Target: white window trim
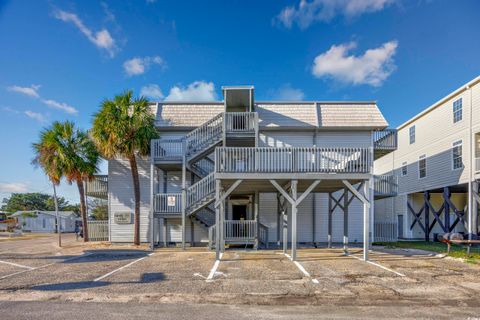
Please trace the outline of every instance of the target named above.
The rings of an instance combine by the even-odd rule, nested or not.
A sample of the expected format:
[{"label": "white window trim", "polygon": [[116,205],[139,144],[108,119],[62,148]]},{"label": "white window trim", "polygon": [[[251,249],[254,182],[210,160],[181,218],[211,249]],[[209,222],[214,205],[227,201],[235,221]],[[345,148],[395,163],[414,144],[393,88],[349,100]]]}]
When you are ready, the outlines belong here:
[{"label": "white window trim", "polygon": [[[403,162],[401,168],[401,176],[404,177],[408,175],[408,164],[407,162]],[[403,168],[406,167],[406,174],[403,173]]]},{"label": "white window trim", "polygon": [[[418,172],[418,179],[421,180],[426,178],[427,176],[427,158],[426,154],[422,154],[424,155],[419,156],[419,160],[417,168]],[[424,177],[420,177],[420,160],[422,160],[425,159],[425,175]]]},{"label": "white window trim", "polygon": [[[409,127],[409,143],[410,145],[415,144],[416,140],[416,125],[413,125]],[[412,137],[411,130],[413,127],[413,143],[411,138]]]},{"label": "white window trim", "polygon": [[[452,171],[456,171],[460,170],[464,168],[463,161],[463,140],[459,140],[452,143],[451,154],[451,165]],[[462,153],[461,157],[462,161],[462,165],[458,168],[455,168],[454,166],[454,162],[453,155],[454,147],[458,146],[458,145],[462,146]]]},{"label": "white window trim", "polygon": [[[454,125],[461,123],[464,121],[463,104],[463,98],[461,97],[452,102],[452,121]],[[462,104],[461,111],[461,119],[457,121],[455,121],[455,117],[454,106],[455,102],[459,101],[457,100],[462,100],[461,106]]]}]

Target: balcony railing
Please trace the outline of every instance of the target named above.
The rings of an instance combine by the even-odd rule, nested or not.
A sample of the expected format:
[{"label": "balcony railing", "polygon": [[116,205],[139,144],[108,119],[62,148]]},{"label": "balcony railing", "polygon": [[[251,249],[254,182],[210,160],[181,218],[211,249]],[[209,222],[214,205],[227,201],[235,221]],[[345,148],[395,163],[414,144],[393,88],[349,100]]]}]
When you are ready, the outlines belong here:
[{"label": "balcony railing", "polygon": [[397,195],[398,191],[398,179],[396,175],[378,175],[374,176],[374,192],[375,196],[382,196],[384,197],[389,196],[393,196]]},{"label": "balcony railing", "polygon": [[104,199],[107,199],[108,195],[108,175],[95,175],[93,179],[86,182],[86,195],[92,197]]},{"label": "balcony railing", "polygon": [[222,136],[223,129],[224,113],[220,113],[186,135],[186,148],[187,154],[192,154],[220,140]]},{"label": "balcony railing", "polygon": [[248,147],[217,147],[215,155],[216,159],[215,164],[215,171],[218,173],[368,173],[370,172],[373,159],[368,148],[305,148],[301,147],[297,148]]},{"label": "balcony railing", "polygon": [[205,201],[207,197],[213,195],[215,192],[215,180],[214,173],[210,173],[209,175],[189,187],[186,192],[187,197],[186,202],[187,209],[192,209],[196,206],[200,206],[202,201]]},{"label": "balcony railing", "polygon": [[164,214],[177,214],[182,212],[181,208],[182,202],[182,193],[161,193],[154,195],[154,212]]},{"label": "balcony railing", "polygon": [[154,161],[174,161],[181,160],[183,156],[184,150],[184,141],[181,139],[156,139],[152,141],[151,150],[151,154]]},{"label": "balcony railing", "polygon": [[[268,247],[268,227],[260,223],[255,220],[224,220],[224,238],[226,242],[248,243],[252,243],[256,238],[262,244],[266,247]],[[208,228],[209,246],[210,249],[214,247],[216,236],[216,224]]]},{"label": "balcony railing", "polygon": [[382,153],[380,154],[386,154],[397,149],[398,142],[397,139],[397,130],[395,129],[384,129],[386,130],[374,131],[374,147],[375,151],[378,151]]},{"label": "balcony railing", "polygon": [[227,133],[255,133],[258,123],[258,114],[255,112],[229,112],[225,114],[225,120],[226,122],[225,127]]}]

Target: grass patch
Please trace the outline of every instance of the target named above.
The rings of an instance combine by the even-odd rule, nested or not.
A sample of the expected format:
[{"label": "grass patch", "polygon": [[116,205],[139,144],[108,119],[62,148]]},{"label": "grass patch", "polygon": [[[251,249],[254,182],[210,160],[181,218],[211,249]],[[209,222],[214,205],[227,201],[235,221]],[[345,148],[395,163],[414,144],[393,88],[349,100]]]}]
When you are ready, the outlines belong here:
[{"label": "grass patch", "polygon": [[[447,253],[447,245],[443,243],[437,242],[413,241],[401,241],[397,242],[377,242],[373,244],[378,245],[384,246],[387,248],[397,248],[416,249],[445,254]],[[470,255],[467,254],[467,250],[466,246],[462,246],[454,244],[452,244],[451,249],[449,256],[456,258],[460,258],[465,259],[466,262],[471,263],[480,263],[480,246],[472,247]]]}]

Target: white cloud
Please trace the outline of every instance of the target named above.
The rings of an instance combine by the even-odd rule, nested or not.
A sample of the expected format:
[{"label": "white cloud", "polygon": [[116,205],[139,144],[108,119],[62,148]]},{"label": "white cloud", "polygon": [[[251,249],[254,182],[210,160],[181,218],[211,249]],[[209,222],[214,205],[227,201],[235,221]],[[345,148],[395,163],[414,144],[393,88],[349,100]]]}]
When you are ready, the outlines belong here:
[{"label": "white cloud", "polygon": [[162,100],[164,97],[163,93],[158,85],[154,84],[150,84],[141,88],[140,95],[153,99],[160,100]]},{"label": "white cloud", "polygon": [[56,10],[54,13],[54,17],[65,22],[74,24],[79,30],[82,33],[87,37],[87,39],[97,46],[98,48],[106,50],[110,57],[113,57],[118,50],[115,41],[112,37],[107,29],[101,29],[100,31],[94,32],[86,26],[83,22],[76,14],[68,12],[61,10]]},{"label": "white cloud", "polygon": [[315,0],[309,1],[305,0],[301,0],[297,8],[295,5],[285,7],[277,16],[274,21],[278,22],[290,29],[295,22],[302,30],[308,27],[313,23],[317,21],[328,22],[337,16],[341,15],[347,18],[352,18],[363,14],[382,10],[387,6],[398,0]]},{"label": "white cloud", "polygon": [[301,101],[303,100],[305,96],[304,92],[300,89],[298,89],[291,87],[291,85],[287,83],[274,90],[271,91],[269,95],[271,96],[273,100],[278,101]]},{"label": "white cloud", "polygon": [[10,91],[19,93],[27,95],[31,97],[38,98],[39,98],[38,90],[40,87],[40,85],[32,85],[29,87],[23,87],[15,85],[7,87],[7,90]]},{"label": "white cloud", "polygon": [[357,46],[354,42],[338,45],[334,45],[327,51],[317,56],[314,61],[312,69],[312,73],[316,78],[329,77],[340,82],[357,85],[360,84],[366,84],[377,87],[381,85],[390,75],[396,68],[393,59],[398,45],[398,41],[390,41],[377,48],[366,50],[361,56],[349,55],[347,54]]},{"label": "white cloud", "polygon": [[24,113],[27,117],[28,117],[37,121],[41,123],[45,123],[46,121],[46,119],[42,114],[28,110],[24,111]]},{"label": "white cloud", "polygon": [[213,82],[196,81],[186,86],[188,87],[175,86],[170,89],[169,94],[165,99],[167,101],[212,101],[216,100],[217,96],[215,90]]},{"label": "white cloud", "polygon": [[145,73],[151,66],[155,64],[165,68],[165,63],[163,59],[159,56],[150,56],[152,57],[146,56],[148,57],[136,57],[128,60],[123,63],[123,67],[126,74],[129,76],[139,75]]},{"label": "white cloud", "polygon": [[26,184],[22,183],[0,183],[0,192],[3,193],[21,193],[26,192],[28,191],[28,187]]},{"label": "white cloud", "polygon": [[61,110],[70,114],[74,114],[78,113],[78,110],[72,106],[69,105],[65,103],[58,102],[54,100],[50,99],[43,99],[42,102],[46,105],[52,108],[56,109]]}]

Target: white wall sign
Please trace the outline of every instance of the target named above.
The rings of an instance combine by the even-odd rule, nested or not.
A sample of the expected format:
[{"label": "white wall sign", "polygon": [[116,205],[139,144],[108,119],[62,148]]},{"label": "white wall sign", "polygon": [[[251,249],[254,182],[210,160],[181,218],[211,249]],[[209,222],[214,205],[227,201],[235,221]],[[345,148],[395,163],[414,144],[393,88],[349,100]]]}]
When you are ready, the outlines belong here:
[{"label": "white wall sign", "polygon": [[168,196],[167,199],[167,206],[171,207],[175,207],[176,203],[176,197],[174,196]]},{"label": "white wall sign", "polygon": [[117,224],[131,224],[132,222],[132,216],[131,212],[115,212],[114,215],[114,222]]}]

